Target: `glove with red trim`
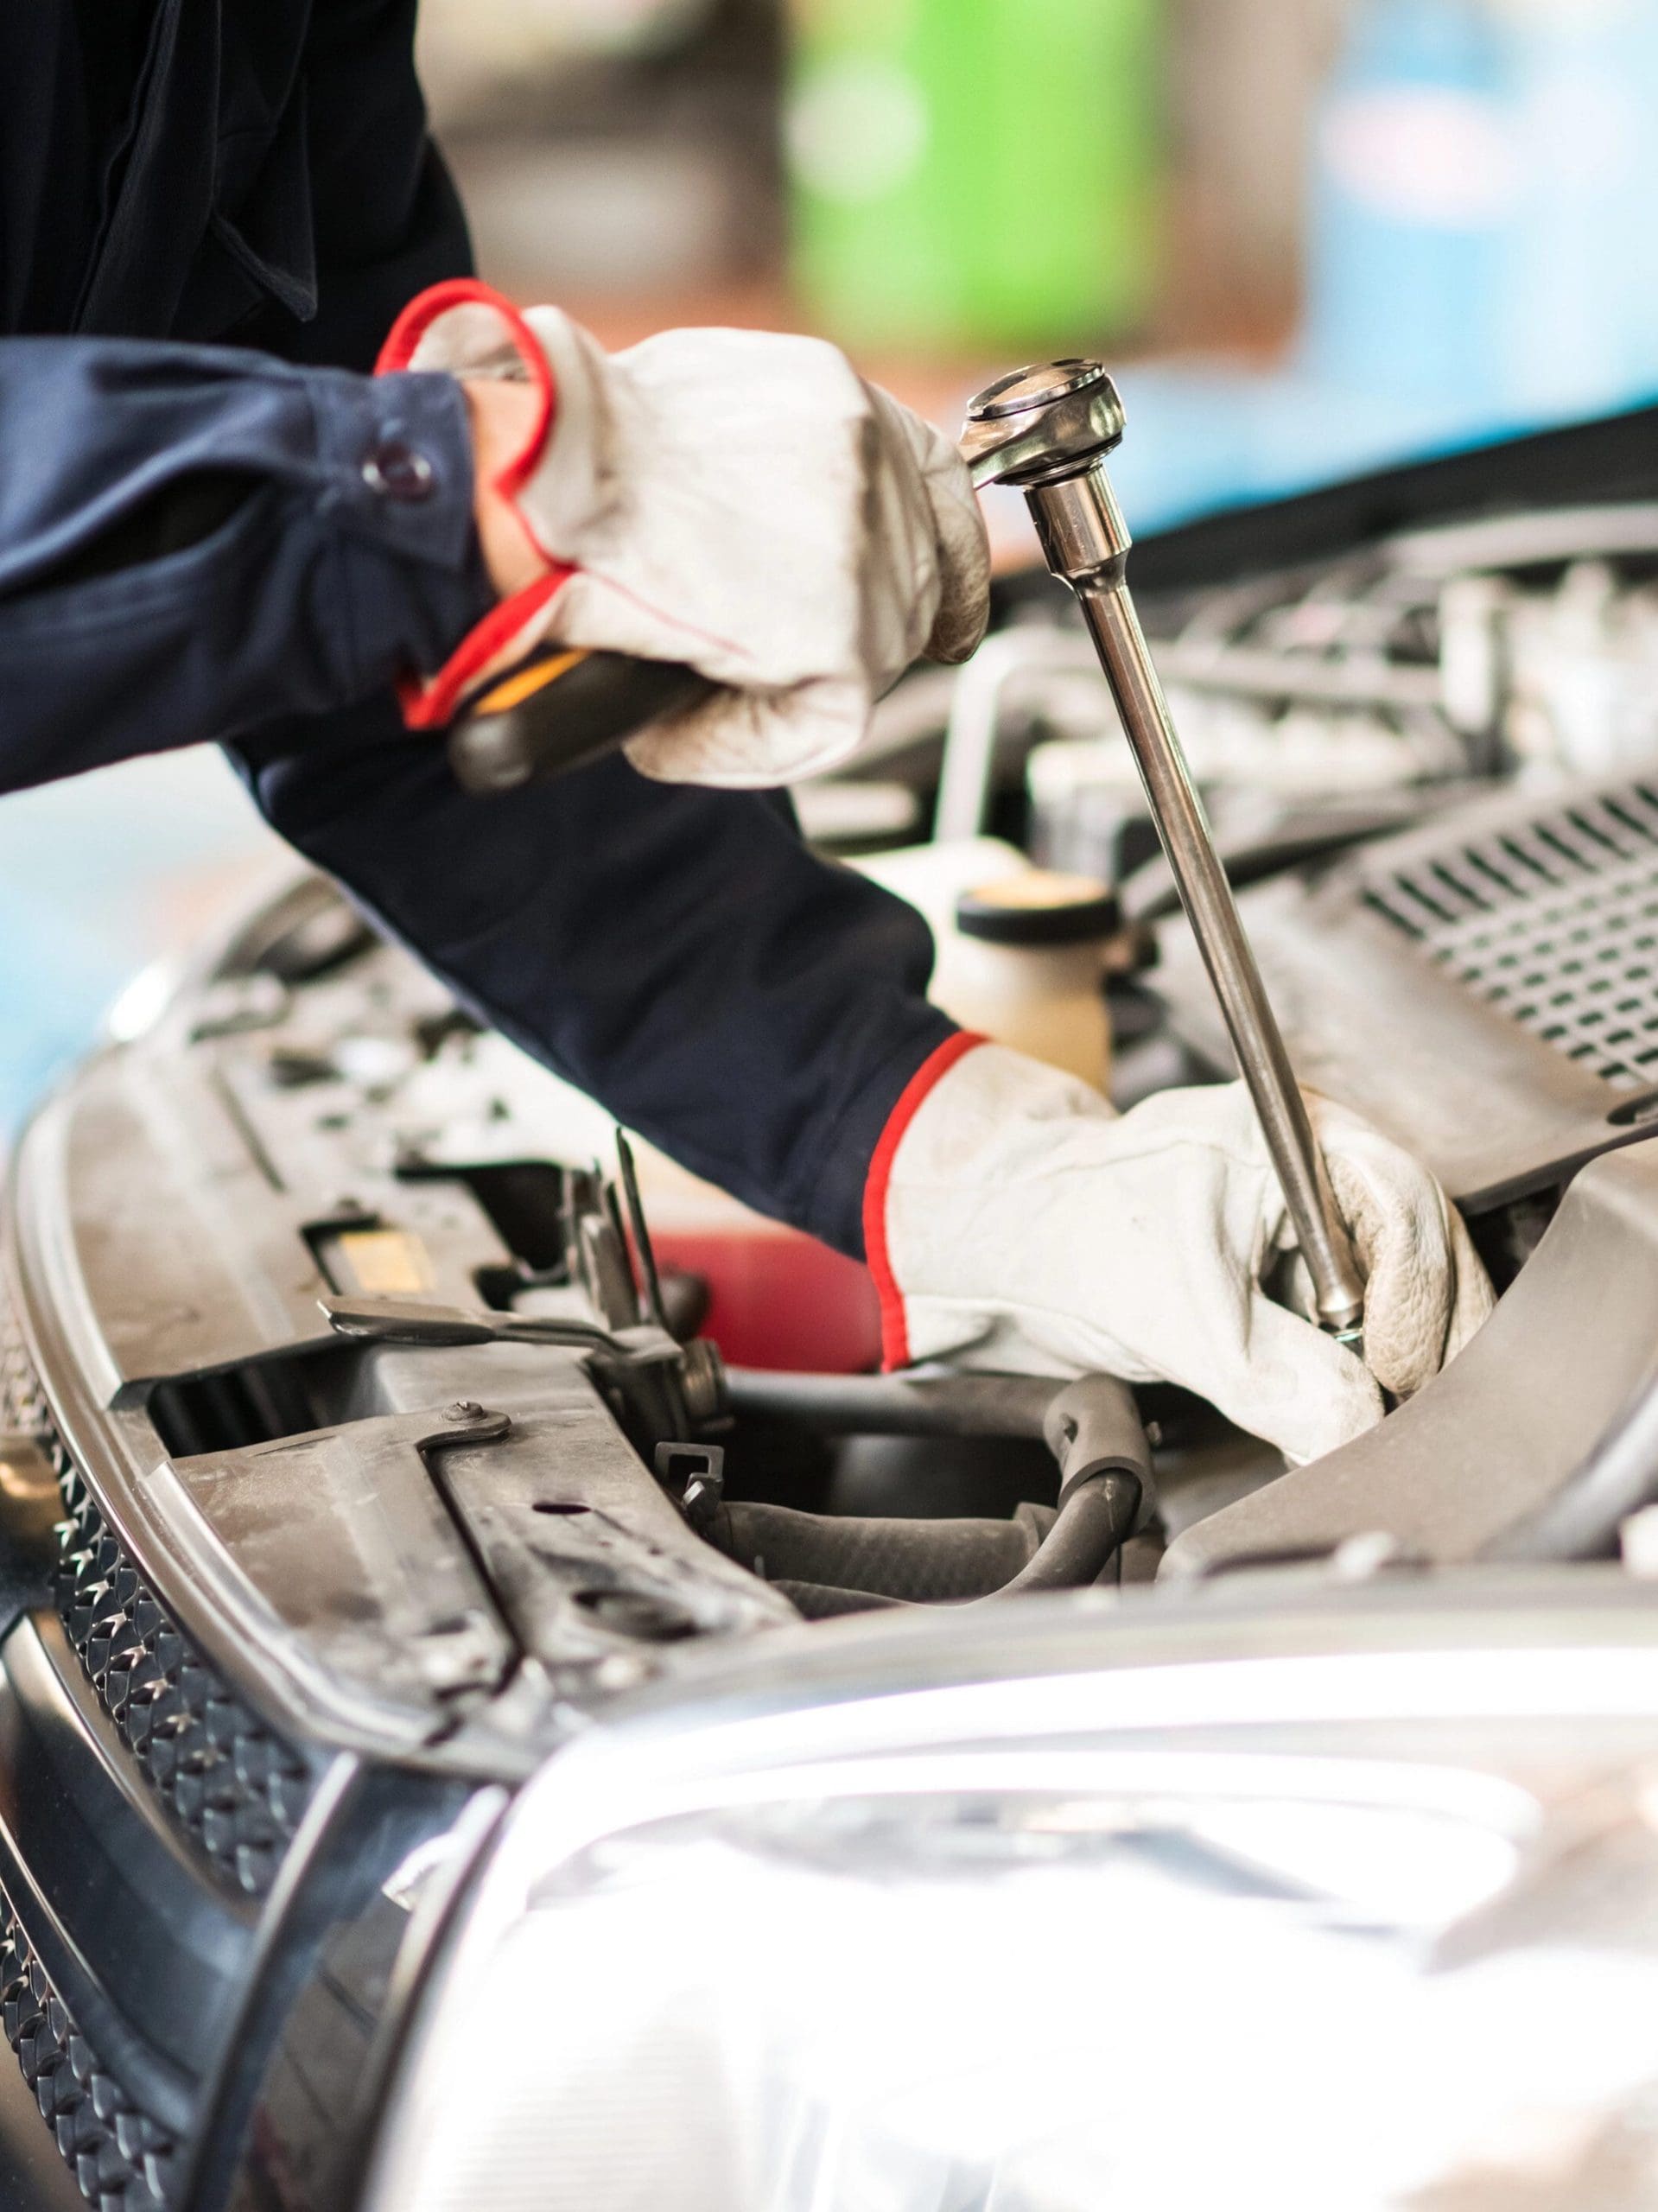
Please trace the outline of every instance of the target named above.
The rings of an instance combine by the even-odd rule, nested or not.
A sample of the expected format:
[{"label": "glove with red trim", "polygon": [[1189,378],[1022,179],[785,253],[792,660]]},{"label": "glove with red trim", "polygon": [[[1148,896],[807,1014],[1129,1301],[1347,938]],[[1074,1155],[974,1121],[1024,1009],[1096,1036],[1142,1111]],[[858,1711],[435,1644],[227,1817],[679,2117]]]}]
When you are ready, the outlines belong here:
[{"label": "glove with red trim", "polygon": [[836,348],[809,338],[720,329],[670,331],[613,357],[556,308],[518,311],[480,284],[439,285],[404,310],[379,365],[528,380],[545,402],[533,438],[499,480],[540,556],[544,573],[497,607],[434,679],[404,700],[411,727],[441,726],[466,694],[543,640],[690,664],[725,688],[702,706],[639,734],[626,748],[635,767],[662,780],[744,787],[774,785],[830,767],[861,741],[872,704],[917,657],[966,658],[987,622],[988,560],[982,521],[957,451],[942,433],[861,378]]},{"label": "glove with red trim", "polygon": [[1086,1084],[1007,1049],[958,1035],[926,1063],[896,1110],[873,1164],[866,1205],[866,1245],[880,1293],[889,1363],[941,1358],[979,1369],[1063,1376],[1097,1370],[1135,1383],[1165,1379],[1191,1389],[1299,1462],[1363,1433],[1382,1414],[1380,1384],[1401,1399],[1419,1390],[1471,1337],[1492,1308],[1491,1287],[1462,1221],[1427,1170],[1350,1111],[1308,1096],[1333,1190],[1367,1278],[1363,1363],[1283,1301],[1308,1309],[1311,1290],[1252,1105],[1241,1084],[1167,1091],[1120,1116]]}]

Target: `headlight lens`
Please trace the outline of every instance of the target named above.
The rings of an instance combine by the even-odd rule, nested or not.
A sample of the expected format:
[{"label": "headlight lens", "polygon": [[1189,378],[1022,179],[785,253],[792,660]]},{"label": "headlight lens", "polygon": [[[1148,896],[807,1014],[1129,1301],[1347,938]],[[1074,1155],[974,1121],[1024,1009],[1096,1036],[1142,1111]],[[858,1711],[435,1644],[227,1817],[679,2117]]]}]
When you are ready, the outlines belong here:
[{"label": "headlight lens", "polygon": [[[1313,2212],[1364,2207],[1658,2206],[1658,1859],[1628,1721],[1538,1722],[1522,1761],[1510,1720],[1420,1718],[1420,1652],[1053,1676],[811,1705],[735,1721],[707,1713],[600,1732],[551,1762],[515,1806],[435,1988],[397,2099],[372,2197],[374,2212],[1120,2212],[1220,2205]],[[1458,1665],[1505,1655],[1445,1655],[1439,1708],[1455,1707]]]}]

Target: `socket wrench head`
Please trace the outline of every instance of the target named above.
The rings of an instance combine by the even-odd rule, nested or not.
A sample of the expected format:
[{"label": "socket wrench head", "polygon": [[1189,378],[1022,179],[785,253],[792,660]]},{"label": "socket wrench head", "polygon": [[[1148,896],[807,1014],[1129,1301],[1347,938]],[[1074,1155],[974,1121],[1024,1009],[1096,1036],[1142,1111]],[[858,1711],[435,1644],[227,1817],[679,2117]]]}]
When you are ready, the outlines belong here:
[{"label": "socket wrench head", "polygon": [[1099,362],[1070,359],[1021,369],[997,380],[971,401],[960,446],[975,487],[1006,483],[1028,488],[1080,472],[1102,461],[1122,439],[1125,411],[1111,378]]},{"label": "socket wrench head", "polygon": [[1071,359],[1022,369],[1000,379],[972,401],[960,447],[975,487],[1005,483],[1023,489],[1049,569],[1076,591],[1120,585],[1132,539],[1102,464],[1123,435],[1124,411],[1113,382],[1099,362]]}]

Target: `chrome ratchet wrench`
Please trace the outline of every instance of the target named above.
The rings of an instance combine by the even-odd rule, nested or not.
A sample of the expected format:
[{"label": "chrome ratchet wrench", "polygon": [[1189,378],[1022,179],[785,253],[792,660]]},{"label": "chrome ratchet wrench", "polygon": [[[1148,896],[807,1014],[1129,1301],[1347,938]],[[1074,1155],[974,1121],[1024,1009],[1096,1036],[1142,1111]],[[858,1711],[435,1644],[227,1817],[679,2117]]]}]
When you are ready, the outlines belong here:
[{"label": "chrome ratchet wrench", "polygon": [[1312,1282],[1319,1325],[1354,1350],[1362,1350],[1363,1284],[1287,1054],[1153,663],[1127,582],[1127,561],[1132,541],[1103,463],[1123,437],[1124,411],[1110,377],[1097,361],[1066,359],[1017,371],[992,385],[971,403],[961,446],[975,486],[1008,483],[1024,491],[1050,570],[1076,593],[1139,770],[1153,816],[1255,1107]]}]

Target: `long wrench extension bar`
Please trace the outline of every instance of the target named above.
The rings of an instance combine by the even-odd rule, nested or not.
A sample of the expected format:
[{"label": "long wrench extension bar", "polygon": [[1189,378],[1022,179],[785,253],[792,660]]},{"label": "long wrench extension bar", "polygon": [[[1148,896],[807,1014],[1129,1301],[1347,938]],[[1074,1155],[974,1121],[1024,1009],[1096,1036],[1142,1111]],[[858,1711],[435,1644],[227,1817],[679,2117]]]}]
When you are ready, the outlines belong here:
[{"label": "long wrench extension bar", "polygon": [[1132,540],[1103,464],[1123,435],[1123,410],[1110,378],[1098,362],[1067,360],[1017,372],[981,392],[970,407],[962,447],[975,484],[1009,483],[1024,490],[1049,569],[1075,592],[1112,694],[1187,916],[1221,1009],[1312,1281],[1318,1317],[1323,1328],[1356,1348],[1362,1326],[1363,1286],[1294,1074],[1177,734],[1127,583],[1127,560]]}]

